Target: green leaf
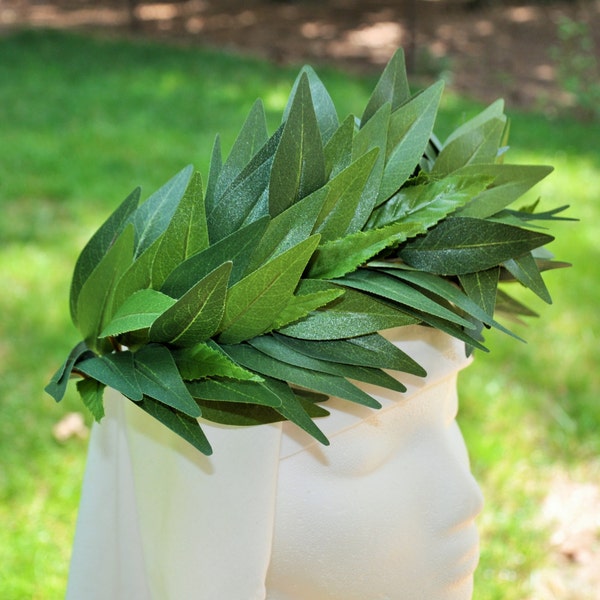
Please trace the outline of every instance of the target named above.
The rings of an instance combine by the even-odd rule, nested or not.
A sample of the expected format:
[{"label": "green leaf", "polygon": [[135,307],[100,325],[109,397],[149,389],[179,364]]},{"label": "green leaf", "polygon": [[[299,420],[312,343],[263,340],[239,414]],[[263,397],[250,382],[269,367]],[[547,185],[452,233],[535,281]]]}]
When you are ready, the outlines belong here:
[{"label": "green leaf", "polygon": [[246,344],[223,347],[224,351],[240,364],[267,377],[297,385],[313,390],[375,408],[380,408],[380,403],[342,377],[336,376],[331,374],[294,366],[267,355]]},{"label": "green leaf", "polygon": [[489,188],[482,192],[461,209],[460,216],[478,218],[486,218],[494,215],[515,201],[552,171],[552,167],[537,165],[526,165],[495,164],[491,165],[473,165],[462,168],[458,173],[466,175],[474,174],[483,175],[488,175],[494,178],[494,182]]},{"label": "green leaf", "polygon": [[[499,277],[500,268],[496,266],[489,269],[475,272],[459,275],[459,280],[462,287],[469,298],[475,302],[489,317],[493,316],[495,308]],[[482,321],[487,322],[482,317]]]},{"label": "green leaf", "polygon": [[45,391],[54,398],[56,402],[60,402],[64,396],[71,374],[73,368],[77,362],[94,355],[87,346],[85,342],[81,341],[71,351],[63,364],[52,377],[50,381],[45,387]]},{"label": "green leaf", "polygon": [[262,381],[261,377],[234,363],[213,341],[199,343],[191,347],[172,349],[172,355],[183,379],[189,381],[211,377],[216,377],[241,380]]},{"label": "green leaf", "polygon": [[529,308],[514,298],[510,296],[501,289],[498,289],[495,308],[496,312],[501,313],[506,317],[510,318],[518,323],[523,324],[523,321],[518,318],[518,316],[539,317],[539,314]]},{"label": "green leaf", "polygon": [[100,422],[105,415],[103,400],[104,384],[92,379],[82,379],[77,382],[76,386],[84,404],[93,416],[96,421]]},{"label": "green leaf", "polygon": [[250,274],[230,288],[226,303],[219,341],[230,344],[239,342],[261,334],[268,329],[288,303],[309,260],[318,244],[319,236],[313,236],[281,254]]},{"label": "green leaf", "polygon": [[317,221],[315,232],[320,234],[322,241],[327,241],[340,238],[349,232],[353,232],[351,226],[361,201],[362,194],[379,154],[379,149],[375,148],[356,160],[348,167],[342,171],[327,184],[327,197]]},{"label": "green leaf", "polygon": [[208,213],[213,209],[216,203],[216,199],[215,195],[216,191],[216,185],[220,175],[223,166],[221,149],[220,136],[217,135],[213,146],[207,183],[204,202],[205,204],[205,211]]},{"label": "green leaf", "polygon": [[542,277],[536,261],[532,255],[529,253],[516,258],[504,262],[503,265],[520,283],[532,291],[546,303],[551,304],[552,300],[549,292]]},{"label": "green leaf", "polygon": [[145,398],[142,402],[136,403],[136,405],[189,443],[205,455],[212,455],[212,449],[209,442],[196,419],[168,406],[166,406],[149,398]]},{"label": "green leaf", "polygon": [[176,346],[192,346],[211,337],[217,330],[223,316],[227,291],[227,286],[232,266],[232,262],[226,262],[202,279],[156,319],[150,328],[149,335],[149,341],[167,343]]},{"label": "green leaf", "polygon": [[431,136],[444,84],[440,81],[418,94],[407,103],[391,114],[387,144],[387,158],[379,192],[377,202],[381,203],[397,192],[406,181],[419,163]]},{"label": "green leaf", "polygon": [[278,407],[281,405],[281,398],[275,394],[262,382],[246,380],[245,381],[227,380],[209,380],[194,381],[187,384],[188,391],[196,398],[204,400],[250,404],[258,404],[263,406]]},{"label": "green leaf", "polygon": [[98,337],[103,337],[116,336],[125,333],[139,330],[149,328],[160,315],[166,310],[173,306],[176,300],[162,293],[152,289],[144,289],[136,292],[126,300],[115,312],[112,319],[103,330]]},{"label": "green leaf", "polygon": [[170,273],[182,262],[193,255],[209,246],[208,232],[202,190],[202,180],[199,173],[194,173],[186,191],[165,232],[160,238],[160,243],[152,267],[152,285],[156,290],[162,285]]},{"label": "green leaf", "polygon": [[504,102],[502,99],[498,99],[491,104],[478,114],[464,123],[452,132],[445,141],[444,146],[447,146],[457,139],[479,128],[487,122],[494,119],[501,119],[504,115]]},{"label": "green leaf", "polygon": [[131,218],[135,229],[135,253],[136,257],[142,254],[167,228],[176,209],[187,188],[194,168],[190,165],[181,171],[147,199],[135,212]]},{"label": "green leaf", "polygon": [[134,361],[133,353],[129,351],[124,351],[104,355],[92,358],[82,361],[77,364],[77,370],[86,375],[120,392],[125,396],[134,401],[140,401],[143,396],[142,390],[138,382]]},{"label": "green leaf", "polygon": [[339,127],[326,144],[324,148],[325,168],[327,177],[332,178],[344,169],[349,166],[352,158],[352,154],[353,140],[355,128],[355,116],[349,115]]},{"label": "green leaf", "polygon": [[120,235],[90,275],[82,287],[77,301],[77,312],[79,316],[79,328],[86,342],[90,348],[95,347],[96,338],[112,318],[112,308],[114,292],[116,283],[132,262],[134,235],[133,228],[129,225]]},{"label": "green leaf", "polygon": [[377,333],[344,340],[326,341],[314,341],[297,339],[279,334],[274,335],[283,343],[303,354],[317,359],[344,364],[368,367],[390,369],[421,376],[426,374],[423,368],[398,347]]},{"label": "green leaf", "polygon": [[334,281],[340,285],[347,286],[388,299],[403,306],[407,306],[422,312],[431,314],[443,319],[450,321],[468,328],[472,327],[471,323],[460,316],[416,289],[389,274],[368,269],[362,269],[348,275],[343,279]]},{"label": "green leaf", "polygon": [[77,305],[80,292],[83,285],[122,232],[128,222],[130,216],[135,210],[138,204],[141,190],[137,187],[109,217],[105,222],[95,233],[85,246],[78,258],[74,270],[70,292],[70,307],[72,319],[75,325],[78,325]]},{"label": "green leaf", "polygon": [[154,344],[144,346],[134,354],[137,379],[143,394],[192,417],[199,417],[202,412],[189,393],[183,381],[171,354],[166,347]]},{"label": "green leaf", "polygon": [[[293,337],[314,340],[333,340],[364,335],[385,329],[418,323],[418,319],[411,317],[407,313],[373,297],[351,289],[346,288],[344,295],[329,304],[326,310],[316,310],[303,319],[281,329],[281,333]],[[324,285],[331,285],[324,282],[314,281],[316,289],[328,289]]]},{"label": "green leaf", "polygon": [[443,275],[458,275],[487,269],[532,250],[553,240],[552,236],[529,230],[484,220],[460,217],[455,217],[441,222],[426,235],[407,243],[399,255],[406,263],[414,268]]},{"label": "green leaf", "polygon": [[361,118],[361,126],[364,126],[371,118],[384,104],[389,103],[393,111],[407,101],[410,97],[410,90],[406,72],[404,54],[402,49],[398,49],[387,64],[374,89]]},{"label": "green leaf", "polygon": [[303,197],[307,196],[325,184],[325,164],[321,134],[313,105],[308,78],[305,72],[300,78],[278,148],[275,155],[270,176],[269,193],[269,210],[272,217],[276,216]]},{"label": "green leaf", "polygon": [[338,128],[339,124],[336,108],[327,90],[313,68],[309,66],[304,66],[301,70],[293,86],[288,103],[283,114],[283,119],[284,123],[288,119],[298,87],[304,74],[306,74],[309,84],[312,99],[319,129],[324,143],[327,143]]},{"label": "green leaf", "polygon": [[253,251],[257,246],[270,220],[266,217],[242,228],[204,250],[194,255],[180,264],[169,276],[162,286],[161,291],[166,294],[176,298],[180,297],[189,290],[200,280],[225,262],[232,262],[233,266],[230,278],[232,282],[238,281],[243,276]]}]

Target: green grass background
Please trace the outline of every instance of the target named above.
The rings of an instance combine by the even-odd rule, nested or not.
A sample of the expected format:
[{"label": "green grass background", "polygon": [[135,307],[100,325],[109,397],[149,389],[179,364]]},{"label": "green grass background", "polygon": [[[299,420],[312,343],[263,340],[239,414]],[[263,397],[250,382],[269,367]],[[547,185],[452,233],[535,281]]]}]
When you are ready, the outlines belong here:
[{"label": "green grass background", "polygon": [[[146,196],[189,162],[206,174],[214,135],[220,131],[225,149],[229,148],[255,98],[264,98],[271,129],[275,128],[297,70],[202,49],[168,47],[144,43],[96,39],[51,32],[26,32],[0,37],[0,380],[0,598],[52,600],[63,597],[87,442],[76,438],[60,444],[52,437],[52,426],[67,412],[82,410],[72,388],[59,406],[42,389],[79,336],[70,323],[67,302],[70,277],[77,254],[94,230],[133,188],[140,184]],[[528,597],[531,575],[548,561],[549,533],[539,518],[539,507],[553,474],[564,471],[579,480],[600,479],[598,423],[600,345],[598,232],[600,176],[599,124],[515,113],[507,108],[512,121],[510,161],[553,164],[557,171],[539,185],[529,199],[542,195],[544,208],[569,203],[581,223],[552,225],[558,240],[551,247],[559,258],[575,263],[572,269],[548,273],[547,280],[555,302],[552,307],[533,301],[542,318],[516,330],[529,341],[524,345],[498,333],[487,336],[492,353],[480,354],[461,380],[461,424],[471,451],[473,469],[484,490],[487,505],[480,521],[483,551],[474,591],[476,599],[521,600]],[[336,102],[342,117],[363,107],[374,80],[325,70],[319,71]],[[442,136],[483,107],[450,94],[444,100],[436,131]]]}]

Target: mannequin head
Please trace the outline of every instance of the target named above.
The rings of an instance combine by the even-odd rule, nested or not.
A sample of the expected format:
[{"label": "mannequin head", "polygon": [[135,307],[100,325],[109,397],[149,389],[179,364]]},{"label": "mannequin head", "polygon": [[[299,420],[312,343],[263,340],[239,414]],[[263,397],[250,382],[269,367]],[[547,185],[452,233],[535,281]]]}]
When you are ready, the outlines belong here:
[{"label": "mannequin head", "polygon": [[[435,598],[439,600],[468,600],[472,593],[472,576],[478,560],[478,536],[474,521],[482,506],[481,493],[470,472],[467,453],[456,419],[458,406],[455,371],[415,389],[406,400],[398,400],[330,436],[330,447],[311,444],[301,448],[297,442],[285,440],[296,433],[284,431],[283,450],[279,468],[274,540],[267,584],[269,600],[342,600]],[[333,420],[346,419],[334,405]]]}]

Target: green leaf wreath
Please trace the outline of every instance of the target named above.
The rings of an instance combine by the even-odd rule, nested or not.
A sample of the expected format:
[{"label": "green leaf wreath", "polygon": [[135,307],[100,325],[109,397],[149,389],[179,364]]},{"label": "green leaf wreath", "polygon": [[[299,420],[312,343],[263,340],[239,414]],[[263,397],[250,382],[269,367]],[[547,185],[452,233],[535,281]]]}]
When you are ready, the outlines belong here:
[{"label": "green leaf wreath", "polygon": [[185,168],[140,205],[140,189],[131,193],[88,242],[75,265],[70,296],[71,316],[83,337],[45,389],[60,402],[70,378],[77,378],[77,390],[97,421],[104,417],[103,390],[109,385],[206,454],[212,451],[197,419],[246,426],[289,419],[324,444],[329,443],[313,419],[327,415],[326,401],[330,395],[375,408],[380,404],[350,381],[356,380],[399,391],[405,389],[386,369],[424,376],[424,369],[377,332],[414,323],[433,327],[465,341],[468,349],[483,348],[482,330],[493,327],[508,331],[493,318],[500,311],[514,318],[534,313],[499,287],[502,282],[517,281],[547,302],[551,300],[540,272],[566,264],[553,261],[544,246],[554,239],[535,223],[557,219],[564,207],[536,214],[535,207],[507,208],[551,171],[551,167],[505,164],[507,120],[500,100],[458,128],[441,144],[433,133],[442,87],[440,82],[412,95],[408,87],[402,51],[398,51],[384,70],[360,118],[351,115],[341,122],[326,88],[309,66],[299,72],[279,128],[269,136],[262,102],[257,100],[224,162],[217,136],[206,185],[192,167]]}]

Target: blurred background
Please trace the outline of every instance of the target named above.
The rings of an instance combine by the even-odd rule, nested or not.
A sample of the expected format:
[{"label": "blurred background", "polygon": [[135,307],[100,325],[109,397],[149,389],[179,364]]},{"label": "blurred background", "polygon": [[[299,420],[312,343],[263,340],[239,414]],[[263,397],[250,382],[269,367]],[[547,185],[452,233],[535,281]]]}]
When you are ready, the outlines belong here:
[{"label": "blurred background", "polygon": [[479,522],[483,546],[474,595],[475,600],[598,600],[600,596],[600,316],[600,254],[597,221],[600,217],[600,4],[597,0],[504,2],[496,0],[191,0],[176,2],[0,0],[0,375],[0,599],[55,600],[63,597],[91,420],[71,389],[59,406],[42,390],[79,336],[69,320],[68,291],[74,260],[91,234],[132,189],[140,184],[145,197],[189,162],[206,175],[214,136],[220,132],[226,152],[256,97],[263,97],[272,131],[276,127],[298,68],[307,62],[315,66],[337,104],[340,117],[361,110],[383,65],[399,45],[405,48],[414,90],[442,77],[447,85],[435,131],[441,139],[496,98],[504,97],[511,122],[510,162],[554,165],[555,171],[524,199],[524,203],[541,198],[541,210],[569,203],[567,215],[580,221],[553,224],[550,232],[558,238],[549,249],[574,267],[547,273],[546,280],[554,301],[551,307],[515,289],[513,293],[534,308],[540,318],[512,326],[527,345],[496,332],[488,334],[489,354],[479,353],[474,364],[462,374],[460,423],[470,449],[473,469],[487,500]]}]

